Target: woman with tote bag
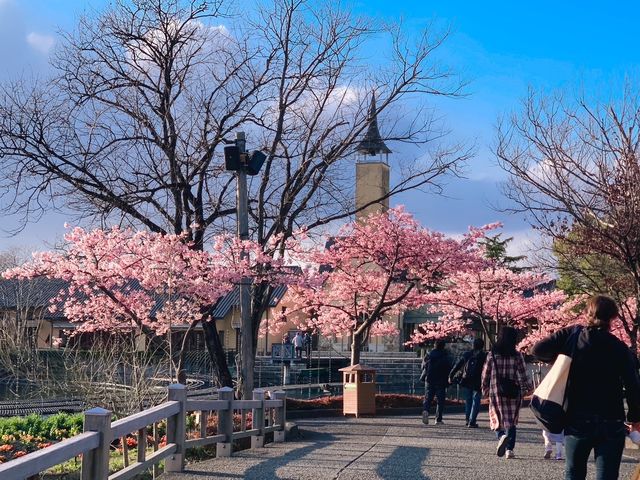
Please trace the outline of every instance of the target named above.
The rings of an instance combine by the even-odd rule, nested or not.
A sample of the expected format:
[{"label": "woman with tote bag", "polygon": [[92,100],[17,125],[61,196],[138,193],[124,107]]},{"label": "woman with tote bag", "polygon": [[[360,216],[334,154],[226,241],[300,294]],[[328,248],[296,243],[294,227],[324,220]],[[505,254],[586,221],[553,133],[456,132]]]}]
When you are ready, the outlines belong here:
[{"label": "woman with tote bag", "polygon": [[[595,450],[596,480],[617,480],[626,434],[623,395],[626,395],[628,409],[626,420],[631,423],[633,429],[640,430],[640,380],[636,366],[636,360],[630,350],[610,332],[611,321],[618,317],[618,308],[614,300],[606,296],[598,295],[589,299],[587,307],[588,325],[580,331],[574,351],[566,389],[565,450],[566,461],[565,480],[582,480],[586,478],[588,461],[591,451]],[[561,330],[535,344],[531,353],[543,362],[552,363],[560,353],[566,353],[572,334],[576,331],[573,326]]]}]

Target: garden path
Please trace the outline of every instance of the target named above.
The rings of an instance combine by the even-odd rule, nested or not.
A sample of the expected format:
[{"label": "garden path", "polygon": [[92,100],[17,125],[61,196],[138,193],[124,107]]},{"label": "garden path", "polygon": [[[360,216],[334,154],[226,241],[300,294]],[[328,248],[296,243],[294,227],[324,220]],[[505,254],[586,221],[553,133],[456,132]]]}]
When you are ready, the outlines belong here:
[{"label": "garden path", "polygon": [[[515,459],[498,458],[495,454],[495,436],[487,427],[486,414],[481,414],[480,429],[465,429],[463,414],[444,415],[445,425],[423,425],[418,417],[325,418],[296,420],[304,438],[279,444],[269,444],[262,450],[236,452],[232,458],[214,459],[188,465],[186,473],[162,475],[162,480],[237,479],[257,480],[276,479],[360,480],[381,479],[387,480],[404,479],[426,480],[486,479],[563,479],[564,461],[542,460],[542,437],[529,412],[525,409],[518,429]],[[630,479],[640,457],[639,450],[625,450],[620,479]],[[589,479],[595,478],[593,461],[589,466]]]}]

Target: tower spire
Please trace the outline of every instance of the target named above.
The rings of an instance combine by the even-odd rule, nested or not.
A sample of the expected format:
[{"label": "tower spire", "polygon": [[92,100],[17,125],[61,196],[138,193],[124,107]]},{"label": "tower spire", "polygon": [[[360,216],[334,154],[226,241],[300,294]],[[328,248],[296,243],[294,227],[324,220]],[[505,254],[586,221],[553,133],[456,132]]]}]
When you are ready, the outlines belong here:
[{"label": "tower spire", "polygon": [[387,154],[392,153],[382,139],[378,128],[377,117],[377,112],[375,98],[375,93],[372,92],[371,103],[369,108],[367,120],[368,128],[363,138],[359,143],[356,150],[361,154],[374,156],[378,154]]}]

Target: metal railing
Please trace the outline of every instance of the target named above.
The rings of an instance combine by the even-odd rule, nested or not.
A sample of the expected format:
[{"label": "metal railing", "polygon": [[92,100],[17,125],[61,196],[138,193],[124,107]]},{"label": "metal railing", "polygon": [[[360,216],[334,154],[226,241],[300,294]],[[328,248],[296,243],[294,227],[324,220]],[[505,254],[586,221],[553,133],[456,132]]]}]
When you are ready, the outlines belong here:
[{"label": "metal railing", "polygon": [[[286,417],[286,392],[274,391],[272,399],[265,399],[265,391],[258,389],[254,391],[252,400],[234,400],[232,388],[225,387],[218,390],[218,400],[188,400],[186,386],[175,384],[169,386],[168,401],[162,404],[111,423],[111,411],[96,407],[84,413],[84,433],[62,441],[51,446],[0,465],[0,479],[5,480],[23,480],[38,474],[52,467],[82,455],[81,480],[127,480],[146,470],[157,467],[160,461],[165,460],[165,472],[182,472],[184,468],[185,452],[187,448],[216,444],[216,456],[230,456],[234,440],[251,437],[251,449],[264,446],[264,434],[274,432],[274,442],[283,442]],[[121,439],[125,460],[124,469],[109,474],[110,446],[115,439]],[[198,438],[186,439],[186,419],[188,412],[195,412],[200,419],[200,433]],[[137,460],[131,464],[128,460],[127,437],[135,432],[137,439]],[[166,444],[159,449],[155,425],[163,420],[167,421],[166,434]],[[150,424],[154,426],[154,447],[152,453],[147,452],[147,429]],[[207,435],[208,419],[213,415],[217,416],[217,435]],[[252,414],[251,428],[247,428],[247,413],[250,409]],[[234,415],[240,416],[240,425],[234,429]]]}]

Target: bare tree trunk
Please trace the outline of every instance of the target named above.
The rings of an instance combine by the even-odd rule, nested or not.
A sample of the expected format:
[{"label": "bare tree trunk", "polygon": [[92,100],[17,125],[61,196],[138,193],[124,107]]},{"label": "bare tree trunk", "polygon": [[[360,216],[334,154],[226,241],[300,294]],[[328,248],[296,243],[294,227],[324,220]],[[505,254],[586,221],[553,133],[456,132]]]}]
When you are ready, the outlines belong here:
[{"label": "bare tree trunk", "polygon": [[362,344],[362,337],[363,337],[362,333],[357,333],[354,331],[352,335],[351,352],[351,366],[355,365],[360,363],[360,351]]},{"label": "bare tree trunk", "polygon": [[209,321],[203,321],[202,324],[205,335],[204,336],[207,349],[209,353],[217,384],[218,387],[229,387],[233,388],[233,380],[231,376],[222,344],[214,321],[213,319]]}]

